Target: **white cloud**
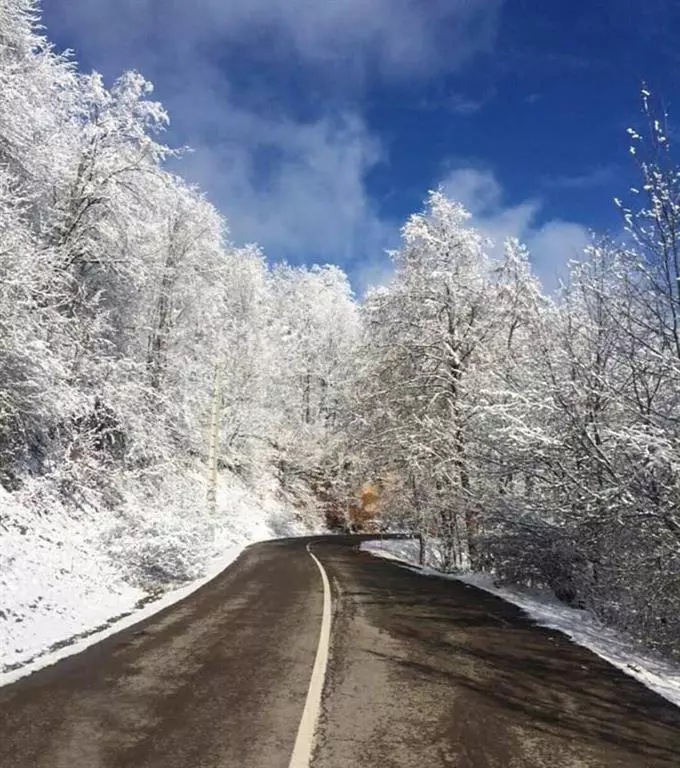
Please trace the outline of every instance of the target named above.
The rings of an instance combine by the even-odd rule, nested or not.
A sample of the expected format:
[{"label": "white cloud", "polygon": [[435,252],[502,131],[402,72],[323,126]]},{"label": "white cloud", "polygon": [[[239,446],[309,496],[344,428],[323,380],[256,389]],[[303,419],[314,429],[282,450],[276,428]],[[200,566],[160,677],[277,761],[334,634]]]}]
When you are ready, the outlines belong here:
[{"label": "white cloud", "polygon": [[[272,252],[284,256],[348,263],[385,246],[388,231],[375,212],[365,190],[365,174],[381,157],[380,145],[356,115],[348,114],[325,118],[309,125],[283,119],[272,120],[233,108],[218,143],[199,147],[183,161],[184,173],[208,191],[227,213],[233,236],[237,241],[256,240]],[[216,162],[221,172],[215,173]]]},{"label": "white cloud", "polygon": [[326,93],[349,93],[361,88],[368,71],[375,67],[384,78],[417,77],[439,70],[454,70],[479,51],[489,50],[494,40],[503,0],[429,0],[425,3],[402,0],[147,0],[52,0],[45,9],[48,34],[53,30],[76,49],[77,57],[110,76],[133,66],[157,84],[157,93],[169,110],[174,139],[195,148],[177,170],[200,184],[225,214],[236,241],[259,241],[271,256],[335,261],[347,266],[383,249],[393,230],[376,213],[366,191],[366,174],[381,157],[380,142],[367,131],[358,113],[333,111],[321,96],[316,118],[302,121],[293,117],[278,93],[269,100],[266,79],[257,80],[259,108],[247,107],[250,94],[237,91],[219,61],[221,51],[246,50],[264,58],[282,56],[282,64],[292,60],[326,84]]},{"label": "white cloud", "polygon": [[566,267],[569,260],[581,258],[584,250],[592,241],[591,235],[588,229],[577,223],[556,219],[547,222],[536,228],[530,230],[526,239],[526,243],[531,253],[536,272],[541,279],[546,289],[551,290],[558,286],[560,279],[566,278]]},{"label": "white cloud", "polygon": [[[505,240],[511,237],[517,238],[529,248],[535,273],[541,281],[546,291],[554,291],[566,274],[566,266],[569,261],[582,255],[584,249],[591,241],[589,231],[579,223],[557,219],[541,220],[542,202],[537,198],[528,199],[513,205],[507,204],[502,186],[492,171],[473,168],[460,168],[450,172],[439,185],[447,196],[462,203],[472,215],[471,225],[483,232],[492,242],[491,254],[501,257]],[[393,270],[390,262],[386,259],[374,258],[357,271],[356,278],[357,285],[362,291],[371,286],[389,284]]]},{"label": "white cloud", "polygon": [[564,189],[573,189],[577,190],[594,188],[609,185],[616,177],[616,169],[612,166],[601,166],[595,168],[589,172],[582,174],[557,176],[552,178],[547,178],[545,182],[547,186]]},{"label": "white cloud", "polygon": [[450,197],[463,203],[472,215],[472,223],[494,241],[493,253],[500,254],[505,240],[509,237],[515,237],[526,244],[530,251],[535,272],[548,292],[554,290],[565,275],[566,265],[569,260],[579,257],[590,240],[589,230],[577,223],[556,219],[540,221],[542,202],[537,198],[526,200],[514,205],[507,205],[504,200],[503,189],[492,171],[472,168],[463,168],[452,171],[441,183],[443,191]]},{"label": "white cloud", "polygon": [[[341,60],[347,65],[360,59],[377,62],[384,73],[398,75],[455,68],[475,53],[489,50],[495,39],[503,0],[430,0],[426,3],[415,3],[411,0],[227,0],[118,0],[61,0],[58,21],[62,28],[78,36],[79,46],[129,51],[141,45],[154,50],[172,52],[178,58],[201,56],[205,50],[216,43],[226,46],[246,40],[267,45],[267,32],[288,45],[308,62],[336,65]],[[335,73],[346,78],[347,69]]]},{"label": "white cloud", "polygon": [[351,275],[356,292],[359,297],[362,297],[371,289],[387,286],[392,280],[394,273],[394,269],[392,261],[385,255],[381,258],[373,258],[361,263]]}]

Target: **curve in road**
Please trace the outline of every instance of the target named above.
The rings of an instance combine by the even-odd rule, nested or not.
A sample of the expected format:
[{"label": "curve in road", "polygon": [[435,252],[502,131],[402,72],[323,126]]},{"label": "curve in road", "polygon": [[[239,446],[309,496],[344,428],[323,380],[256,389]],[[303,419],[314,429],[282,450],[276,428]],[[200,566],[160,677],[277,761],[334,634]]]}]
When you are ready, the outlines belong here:
[{"label": "curve in road", "polygon": [[[250,547],[232,566],[187,599],[81,653],[0,690],[0,767],[16,768],[292,768],[310,761],[312,768],[412,768],[676,768],[680,763],[680,710],[558,632],[535,626],[518,608],[462,583],[424,576],[357,550],[358,536],[274,541]],[[313,749],[310,737],[318,698],[322,697]],[[319,641],[322,634],[330,635],[330,652]],[[333,598],[332,634],[329,592]]]}]

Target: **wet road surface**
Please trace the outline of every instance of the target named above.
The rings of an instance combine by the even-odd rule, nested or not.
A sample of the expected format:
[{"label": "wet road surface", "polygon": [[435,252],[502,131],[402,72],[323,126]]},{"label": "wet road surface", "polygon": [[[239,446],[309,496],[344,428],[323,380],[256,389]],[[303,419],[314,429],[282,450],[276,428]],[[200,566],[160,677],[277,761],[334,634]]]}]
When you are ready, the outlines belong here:
[{"label": "wet road surface", "polygon": [[14,768],[288,768],[304,706],[318,642],[324,600],[318,568],[305,549],[309,542],[331,582],[333,617],[330,654],[312,763],[313,768],[524,768],[678,768],[680,764],[680,710],[556,631],[535,627],[519,609],[471,586],[426,576],[358,551],[356,537],[320,537],[264,543],[249,548],[231,567],[187,599],[73,657],[0,690],[0,767]]}]

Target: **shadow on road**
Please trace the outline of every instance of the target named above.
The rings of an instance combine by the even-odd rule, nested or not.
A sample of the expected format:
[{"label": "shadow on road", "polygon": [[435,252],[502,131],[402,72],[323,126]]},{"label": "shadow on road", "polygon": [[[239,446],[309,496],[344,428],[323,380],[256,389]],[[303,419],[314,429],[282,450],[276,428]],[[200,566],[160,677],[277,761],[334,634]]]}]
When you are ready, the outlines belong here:
[{"label": "shadow on road", "polygon": [[359,602],[372,621],[416,650],[407,658],[389,657],[377,650],[369,651],[416,676],[442,680],[473,695],[474,701],[523,720],[529,718],[535,729],[564,738],[615,745],[640,759],[639,765],[680,766],[680,711],[664,699],[557,631],[537,627],[520,609],[485,592],[462,583],[419,574],[361,553],[356,557],[357,581],[362,587],[346,596]]}]

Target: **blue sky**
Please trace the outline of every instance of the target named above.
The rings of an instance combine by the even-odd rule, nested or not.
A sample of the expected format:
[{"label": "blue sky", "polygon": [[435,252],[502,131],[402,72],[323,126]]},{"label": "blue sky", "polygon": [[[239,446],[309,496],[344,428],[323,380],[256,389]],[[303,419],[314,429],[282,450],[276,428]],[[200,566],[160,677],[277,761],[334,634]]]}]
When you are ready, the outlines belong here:
[{"label": "blue sky", "polygon": [[347,269],[358,289],[386,274],[385,248],[397,244],[399,227],[410,213],[419,209],[428,190],[440,185],[471,208],[475,222],[497,240],[515,234],[529,243],[537,271],[549,288],[565,262],[586,243],[589,229],[618,231],[621,222],[610,200],[625,194],[632,172],[625,127],[640,123],[638,91],[644,79],[673,113],[680,72],[680,0],[299,0],[49,0],[42,16],[50,38],[61,48],[73,48],[83,69],[99,69],[108,79],[128,68],[138,69],[156,84],[156,95],[171,112],[170,142],[195,148],[182,162],[182,173],[202,187],[225,214],[236,242],[260,241],[270,258],[302,262],[335,262]]}]

